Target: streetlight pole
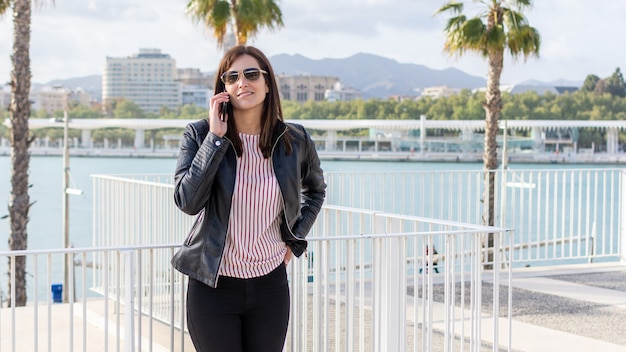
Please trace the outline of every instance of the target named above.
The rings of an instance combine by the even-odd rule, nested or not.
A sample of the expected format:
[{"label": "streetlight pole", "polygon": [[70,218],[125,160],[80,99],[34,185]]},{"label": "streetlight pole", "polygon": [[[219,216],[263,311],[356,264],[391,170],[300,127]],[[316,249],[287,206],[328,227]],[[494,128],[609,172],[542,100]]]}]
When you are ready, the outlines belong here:
[{"label": "streetlight pole", "polygon": [[[67,191],[69,187],[69,135],[68,137],[69,129],[69,121],[67,109],[64,112],[64,141],[63,180],[63,220],[62,218],[64,237],[63,248],[69,248],[69,195]],[[64,304],[70,301],[68,299],[69,295],[69,270],[71,263],[70,262],[71,256],[66,253],[64,263],[64,279],[62,295]]]}]

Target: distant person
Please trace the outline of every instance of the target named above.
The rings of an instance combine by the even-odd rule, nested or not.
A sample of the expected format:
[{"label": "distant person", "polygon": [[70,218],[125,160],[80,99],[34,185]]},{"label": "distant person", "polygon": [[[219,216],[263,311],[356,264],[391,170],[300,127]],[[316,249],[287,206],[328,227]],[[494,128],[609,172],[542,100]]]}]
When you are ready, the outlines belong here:
[{"label": "distant person", "polygon": [[[432,245],[433,251],[433,258],[432,262],[435,273],[439,273],[438,267],[438,253],[435,247],[433,246]],[[425,246],[425,259],[426,273],[428,273],[428,266],[429,246]],[[418,273],[422,273],[423,270],[424,269],[420,268]]]},{"label": "distant person", "polygon": [[209,118],[188,124],[184,132],[175,173],[174,201],[185,214],[199,215],[182,247],[172,258],[172,266],[189,276],[187,299],[187,319],[190,336],[197,351],[223,352],[281,352],[284,346],[289,319],[290,299],[286,267],[293,255],[298,257],[305,252],[307,245],[305,239],[323,204],[326,187],[314,143],[302,125],[284,123],[276,79],[269,61],[261,51],[251,46],[235,46],[224,55],[217,70],[214,95],[210,100]]}]

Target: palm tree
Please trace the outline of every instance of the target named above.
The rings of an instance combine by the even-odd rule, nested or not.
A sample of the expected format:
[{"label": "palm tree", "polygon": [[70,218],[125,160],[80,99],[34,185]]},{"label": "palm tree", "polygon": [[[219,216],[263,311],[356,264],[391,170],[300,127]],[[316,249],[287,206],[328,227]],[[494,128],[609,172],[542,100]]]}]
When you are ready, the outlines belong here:
[{"label": "palm tree", "polygon": [[[31,0],[0,0],[0,11],[4,11],[13,5],[14,40],[13,44],[11,82],[11,100],[9,108],[11,119],[11,158],[12,164],[11,181],[12,189],[8,206],[9,210],[11,233],[9,239],[9,249],[14,250],[23,250],[27,248],[27,231],[28,215],[31,204],[28,193],[29,182],[28,175],[30,158],[28,149],[31,142],[29,134],[28,120],[30,113],[30,107],[29,95],[31,78],[29,49],[30,45]],[[24,256],[17,256],[13,262],[9,261],[9,273],[15,271],[15,302],[8,301],[10,306],[24,306],[26,302],[26,287],[25,272],[26,260]],[[9,292],[11,292],[11,284],[9,279]]]},{"label": "palm tree", "polygon": [[223,47],[226,40],[226,35],[229,25],[230,25],[236,39],[236,44],[246,44],[249,37],[255,36],[261,28],[266,27],[272,30],[283,25],[281,10],[276,2],[272,0],[190,0],[187,6],[187,13],[197,22],[202,22],[207,28],[212,29],[219,47]]},{"label": "palm tree", "polygon": [[[494,226],[494,214],[495,170],[497,166],[497,150],[496,137],[499,130],[498,121],[502,105],[501,101],[500,80],[503,68],[503,61],[506,50],[515,59],[522,55],[526,59],[530,56],[538,56],[540,45],[540,36],[537,30],[529,25],[522,11],[532,6],[532,0],[479,0],[485,11],[469,19],[463,12],[463,3],[451,1],[439,9],[435,14],[451,13],[444,30],[445,36],[445,50],[451,54],[461,56],[467,51],[478,53],[487,59],[488,65],[487,89],[483,105],[486,112],[485,127],[484,152],[483,157],[485,176],[484,182],[485,186],[483,224],[490,226]],[[487,245],[493,248],[493,237],[489,236]]]}]

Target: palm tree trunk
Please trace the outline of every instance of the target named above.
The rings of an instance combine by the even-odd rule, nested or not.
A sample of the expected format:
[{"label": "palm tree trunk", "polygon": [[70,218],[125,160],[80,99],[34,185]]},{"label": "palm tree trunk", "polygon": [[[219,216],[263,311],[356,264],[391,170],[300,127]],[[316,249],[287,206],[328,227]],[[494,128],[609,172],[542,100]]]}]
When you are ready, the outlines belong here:
[{"label": "palm tree trunk", "polygon": [[[487,87],[485,106],[486,113],[484,149],[483,159],[484,165],[484,209],[483,224],[489,226],[494,226],[495,222],[495,171],[497,167],[497,145],[496,138],[499,131],[499,127],[498,122],[501,109],[501,102],[500,81],[503,65],[503,52],[494,52],[489,55],[489,63]],[[488,252],[486,269],[491,269],[493,261],[493,233],[487,234],[486,245]]]},{"label": "palm tree trunk", "polygon": [[[14,39],[12,59],[10,112],[11,116],[11,158],[12,164],[11,183],[12,189],[9,201],[9,209],[11,232],[9,240],[9,246],[11,250],[23,250],[27,248],[27,227],[30,202],[28,192],[29,148],[30,142],[28,120],[30,113],[30,103],[29,98],[31,74],[29,49],[30,43],[31,0],[15,0],[13,9],[14,27]],[[9,276],[13,270],[15,274],[15,302],[9,301],[9,306],[24,306],[27,300],[25,275],[26,271],[26,260],[25,256],[18,256],[12,262],[9,258]],[[9,292],[13,289],[9,279]]]}]

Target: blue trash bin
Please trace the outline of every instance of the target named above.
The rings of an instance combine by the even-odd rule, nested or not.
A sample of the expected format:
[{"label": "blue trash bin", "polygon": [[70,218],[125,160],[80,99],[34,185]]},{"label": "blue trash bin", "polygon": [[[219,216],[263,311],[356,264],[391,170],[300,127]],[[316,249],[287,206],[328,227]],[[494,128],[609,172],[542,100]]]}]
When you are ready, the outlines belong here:
[{"label": "blue trash bin", "polygon": [[52,299],[54,303],[62,303],[62,299],[63,285],[61,284],[53,284],[51,285],[52,295]]}]

